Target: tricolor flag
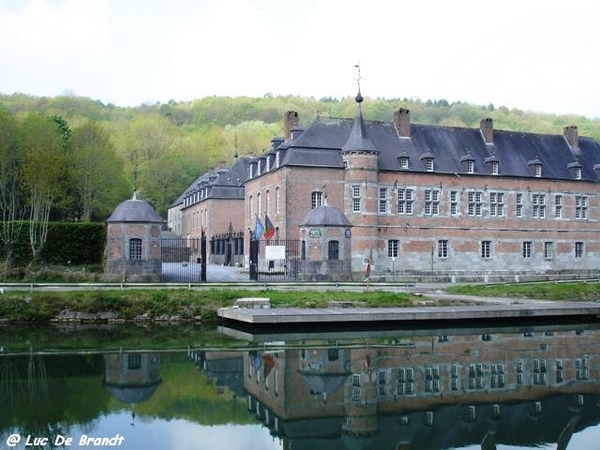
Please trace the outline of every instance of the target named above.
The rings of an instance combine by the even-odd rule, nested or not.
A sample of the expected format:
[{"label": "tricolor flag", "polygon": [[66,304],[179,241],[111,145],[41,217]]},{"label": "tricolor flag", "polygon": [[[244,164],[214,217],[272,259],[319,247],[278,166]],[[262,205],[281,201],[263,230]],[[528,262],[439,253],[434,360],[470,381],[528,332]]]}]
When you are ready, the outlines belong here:
[{"label": "tricolor flag", "polygon": [[264,228],[262,223],[261,222],[259,217],[257,215],[256,219],[254,235],[254,239],[256,240],[260,240],[263,235],[264,231]]},{"label": "tricolor flag", "polygon": [[265,214],[265,224],[264,237],[267,241],[268,240],[272,239],[275,234],[275,229],[272,223],[268,217],[269,216]]}]

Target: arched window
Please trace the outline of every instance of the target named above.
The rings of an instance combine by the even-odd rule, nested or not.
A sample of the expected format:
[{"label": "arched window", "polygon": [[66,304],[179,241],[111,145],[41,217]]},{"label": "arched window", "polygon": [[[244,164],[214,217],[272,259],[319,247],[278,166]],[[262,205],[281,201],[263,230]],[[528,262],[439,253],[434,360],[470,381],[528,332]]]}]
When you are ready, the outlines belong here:
[{"label": "arched window", "polygon": [[138,260],[142,259],[142,239],[140,238],[131,238],[129,241],[129,259],[132,260]]}]

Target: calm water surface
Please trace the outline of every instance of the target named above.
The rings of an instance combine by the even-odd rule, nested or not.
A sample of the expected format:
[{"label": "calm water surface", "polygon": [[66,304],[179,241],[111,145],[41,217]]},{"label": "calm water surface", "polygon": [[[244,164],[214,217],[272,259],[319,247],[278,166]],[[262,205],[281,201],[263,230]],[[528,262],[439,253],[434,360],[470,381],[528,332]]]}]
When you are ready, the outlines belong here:
[{"label": "calm water surface", "polygon": [[254,334],[231,329],[106,327],[40,329],[0,327],[0,449],[85,448],[156,449],[303,449],[364,450],[443,449],[600,449],[600,326],[596,324],[487,328],[368,330],[363,331]]}]

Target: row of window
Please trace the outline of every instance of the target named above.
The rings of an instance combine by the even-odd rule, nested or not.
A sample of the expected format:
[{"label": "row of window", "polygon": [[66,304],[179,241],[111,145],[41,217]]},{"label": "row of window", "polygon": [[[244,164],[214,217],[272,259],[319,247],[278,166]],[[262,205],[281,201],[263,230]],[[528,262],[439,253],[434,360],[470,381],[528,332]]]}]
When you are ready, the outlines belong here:
[{"label": "row of window", "polygon": [[[506,387],[507,379],[507,372],[505,363],[492,363],[488,366],[481,363],[472,363],[465,367],[465,375],[461,378],[461,366],[453,363],[450,368],[449,385],[451,391],[458,391],[461,387],[461,381],[470,390],[501,389]],[[407,396],[416,394],[415,389],[415,367],[401,367],[396,370],[397,378],[396,395]],[[423,386],[425,393],[438,393],[442,391],[442,378],[440,372],[440,367],[424,367]],[[529,374],[531,385],[548,385],[548,375],[547,361],[543,359],[534,359],[532,369]],[[574,378],[578,381],[586,381],[590,379],[589,358],[585,357],[574,359]],[[388,395],[388,388],[390,384],[390,373],[386,370],[379,370],[377,378],[378,392],[380,396]],[[565,368],[562,360],[556,360],[554,366],[554,380],[557,385],[565,382]],[[358,373],[352,376],[352,399],[356,401],[360,400],[361,388],[361,377]],[[517,385],[525,384],[524,361],[518,360],[515,369],[516,374],[515,381]]]},{"label": "row of window", "polygon": [[[263,207],[263,197],[260,192],[255,195],[257,196],[250,195],[248,198],[248,216],[251,221],[255,215],[261,215],[263,211],[268,215],[272,212],[271,209],[271,191],[267,189],[264,196],[264,210]],[[278,186],[275,188],[274,203],[274,213],[276,214],[280,213],[281,201],[281,196],[280,189]],[[256,206],[256,210],[254,209]]]},{"label": "row of window", "polygon": [[[508,196],[505,192],[497,191],[485,191],[475,190],[466,192],[466,203],[461,205],[461,193],[457,190],[449,190],[446,199],[447,210],[452,217],[460,214],[462,206],[466,206],[465,213],[471,217],[481,217],[486,214],[491,217],[505,217],[507,213],[507,204]],[[531,194],[527,205],[524,193],[515,193],[514,198],[514,217],[524,217],[528,205],[531,217],[543,219],[547,217],[548,199],[552,194],[540,193]],[[442,190],[426,188],[422,192],[422,197],[420,201],[421,213],[425,215],[440,215],[442,211],[442,202],[443,194]],[[411,215],[416,212],[417,206],[416,189],[410,188],[397,188],[397,213],[401,215]],[[587,195],[574,195],[574,201],[573,218],[578,219],[587,219],[589,199]],[[378,214],[386,214],[390,212],[388,188],[380,188],[378,196]],[[356,185],[352,187],[352,211],[356,213],[363,213],[362,194],[361,186]],[[553,197],[553,212],[555,218],[563,218],[564,195],[556,193]]]},{"label": "row of window", "polygon": [[[438,258],[449,258],[449,240],[445,239],[439,239],[436,244],[436,253]],[[480,244],[480,256],[485,259],[491,258],[493,253],[493,242],[489,240],[483,240]],[[399,255],[399,239],[388,240],[388,257],[396,259]],[[522,258],[532,258],[534,254],[534,245],[533,241],[522,241]],[[555,246],[553,241],[545,241],[543,244],[543,253],[544,259],[553,259],[555,251]],[[585,246],[584,242],[578,241],[573,243],[573,253],[575,258],[580,258],[584,257],[585,251]]]}]

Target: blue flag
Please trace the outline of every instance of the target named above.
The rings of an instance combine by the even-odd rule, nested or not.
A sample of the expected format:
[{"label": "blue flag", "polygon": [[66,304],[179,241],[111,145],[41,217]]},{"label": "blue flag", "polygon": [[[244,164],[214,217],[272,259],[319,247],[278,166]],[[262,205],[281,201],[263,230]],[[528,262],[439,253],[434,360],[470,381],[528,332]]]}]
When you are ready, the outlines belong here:
[{"label": "blue flag", "polygon": [[260,240],[263,235],[264,231],[264,228],[262,222],[261,222],[259,217],[257,215],[256,221],[254,235],[254,239],[256,240]]}]

